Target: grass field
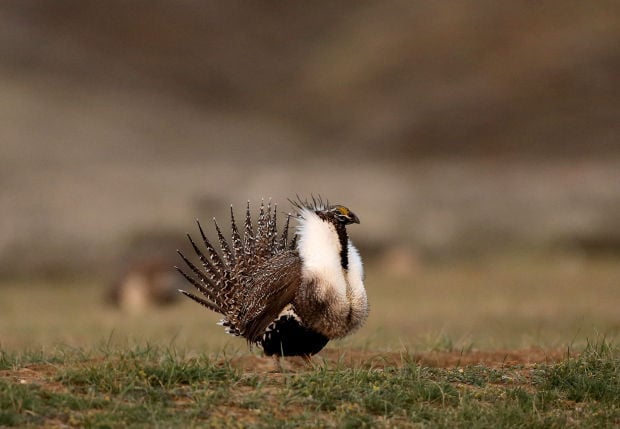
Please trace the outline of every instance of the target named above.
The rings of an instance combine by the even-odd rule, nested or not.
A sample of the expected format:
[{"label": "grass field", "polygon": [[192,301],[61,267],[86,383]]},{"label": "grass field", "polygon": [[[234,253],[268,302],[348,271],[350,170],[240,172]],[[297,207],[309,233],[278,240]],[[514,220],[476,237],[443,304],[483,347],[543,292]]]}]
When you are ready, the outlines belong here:
[{"label": "grass field", "polygon": [[225,335],[214,323],[218,318],[189,302],[130,316],[102,304],[103,286],[95,282],[8,282],[1,284],[0,321],[0,426],[151,427],[503,427],[620,427],[620,353],[616,339],[620,326],[620,263],[615,259],[549,258],[509,258],[419,268],[413,275],[393,278],[370,268],[367,281],[372,309],[367,326],[348,339],[332,343],[309,364],[297,359],[284,359],[279,365],[247,347],[243,341]]},{"label": "grass field", "polygon": [[529,361],[525,352],[512,355],[465,353],[460,362],[450,362],[443,353],[412,354],[380,353],[372,354],[330,350],[311,367],[301,361],[289,358],[277,372],[271,359],[252,356],[236,358],[182,355],[173,350],[144,347],[113,351],[100,350],[96,357],[77,350],[51,353],[0,354],[0,425],[7,426],[152,427],[372,427],[617,427],[620,423],[620,352],[608,343],[600,342],[587,347],[578,357],[547,356],[543,361]]}]

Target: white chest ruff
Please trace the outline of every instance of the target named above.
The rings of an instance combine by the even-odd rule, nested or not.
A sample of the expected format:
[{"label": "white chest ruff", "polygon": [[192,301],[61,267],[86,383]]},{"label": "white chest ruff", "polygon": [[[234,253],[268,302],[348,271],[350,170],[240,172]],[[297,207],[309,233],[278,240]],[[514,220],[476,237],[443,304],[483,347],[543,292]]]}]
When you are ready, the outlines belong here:
[{"label": "white chest ruff", "polygon": [[337,325],[338,336],[343,336],[360,326],[367,317],[368,309],[367,297],[363,282],[363,265],[358,251],[349,240],[347,244],[348,270],[343,268],[340,255],[341,245],[335,227],[330,223],[323,220],[311,211],[301,213],[303,217],[298,228],[298,249],[302,262],[302,280],[307,285],[312,285],[314,298],[322,302],[326,309],[326,316],[323,323]]}]

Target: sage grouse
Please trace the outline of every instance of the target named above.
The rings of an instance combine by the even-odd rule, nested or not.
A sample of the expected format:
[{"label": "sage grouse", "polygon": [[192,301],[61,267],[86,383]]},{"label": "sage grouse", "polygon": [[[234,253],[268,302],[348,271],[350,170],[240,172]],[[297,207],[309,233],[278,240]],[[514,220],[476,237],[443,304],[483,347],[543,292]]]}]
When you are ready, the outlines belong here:
[{"label": "sage grouse", "polygon": [[[223,315],[220,322],[230,334],[244,337],[249,343],[261,346],[266,355],[297,356],[310,356],[320,351],[329,340],[343,337],[360,327],[368,316],[367,296],[363,283],[363,269],[360,255],[347,236],[346,225],[359,222],[358,217],[345,206],[325,204],[320,198],[312,198],[311,202],[299,200],[292,202],[297,213],[288,215],[281,231],[276,227],[277,206],[261,203],[256,229],[253,225],[248,201],[242,238],[231,207],[231,241],[227,242],[214,218],[221,251],[217,251],[207,238],[199,222],[198,226],[208,257],[200,249],[188,233],[188,238],[203,268],[198,267],[179,251],[181,257],[189,268],[188,273],[175,267],[203,296],[198,296],[183,290],[179,291],[207,308]],[[297,222],[296,233],[291,241],[288,236],[290,217]]]}]

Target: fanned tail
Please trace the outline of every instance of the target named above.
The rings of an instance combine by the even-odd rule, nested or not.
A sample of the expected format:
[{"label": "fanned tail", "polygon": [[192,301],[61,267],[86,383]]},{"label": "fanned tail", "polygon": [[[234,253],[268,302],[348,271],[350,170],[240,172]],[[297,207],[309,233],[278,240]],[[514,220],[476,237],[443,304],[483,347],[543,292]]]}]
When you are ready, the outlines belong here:
[{"label": "fanned tail", "polygon": [[188,233],[188,239],[200,263],[200,268],[181,252],[177,251],[189,270],[175,267],[183,276],[202,296],[182,290],[179,291],[201,305],[224,316],[221,323],[229,333],[236,335],[244,335],[242,323],[247,305],[244,300],[250,286],[250,281],[255,268],[268,259],[291,248],[295,242],[288,239],[290,218],[290,213],[279,236],[277,225],[277,204],[261,202],[255,230],[252,220],[249,200],[246,207],[242,238],[237,225],[232,206],[230,211],[231,233],[230,243],[224,236],[214,218],[214,224],[218,240],[219,250],[210,242],[200,222],[196,221],[205,250],[204,253]]}]

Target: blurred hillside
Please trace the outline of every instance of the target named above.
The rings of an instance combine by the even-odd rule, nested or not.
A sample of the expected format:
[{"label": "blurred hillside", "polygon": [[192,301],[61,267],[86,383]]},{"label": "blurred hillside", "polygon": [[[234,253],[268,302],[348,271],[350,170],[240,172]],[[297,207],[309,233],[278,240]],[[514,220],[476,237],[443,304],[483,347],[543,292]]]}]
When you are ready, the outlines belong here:
[{"label": "blurred hillside", "polygon": [[314,192],[349,206],[362,218],[362,226],[351,230],[354,239],[378,255],[392,248],[409,249],[416,255],[442,258],[514,249],[561,247],[620,253],[620,5],[615,2],[548,1],[523,3],[471,2],[355,2],[273,3],[59,0],[52,2],[17,0],[0,2],[0,208],[0,245],[1,275],[79,270],[99,274],[130,255],[151,248],[172,253],[184,231],[193,229],[192,218],[224,218],[230,202],[240,209],[247,201],[272,196],[287,211],[286,197]]}]

